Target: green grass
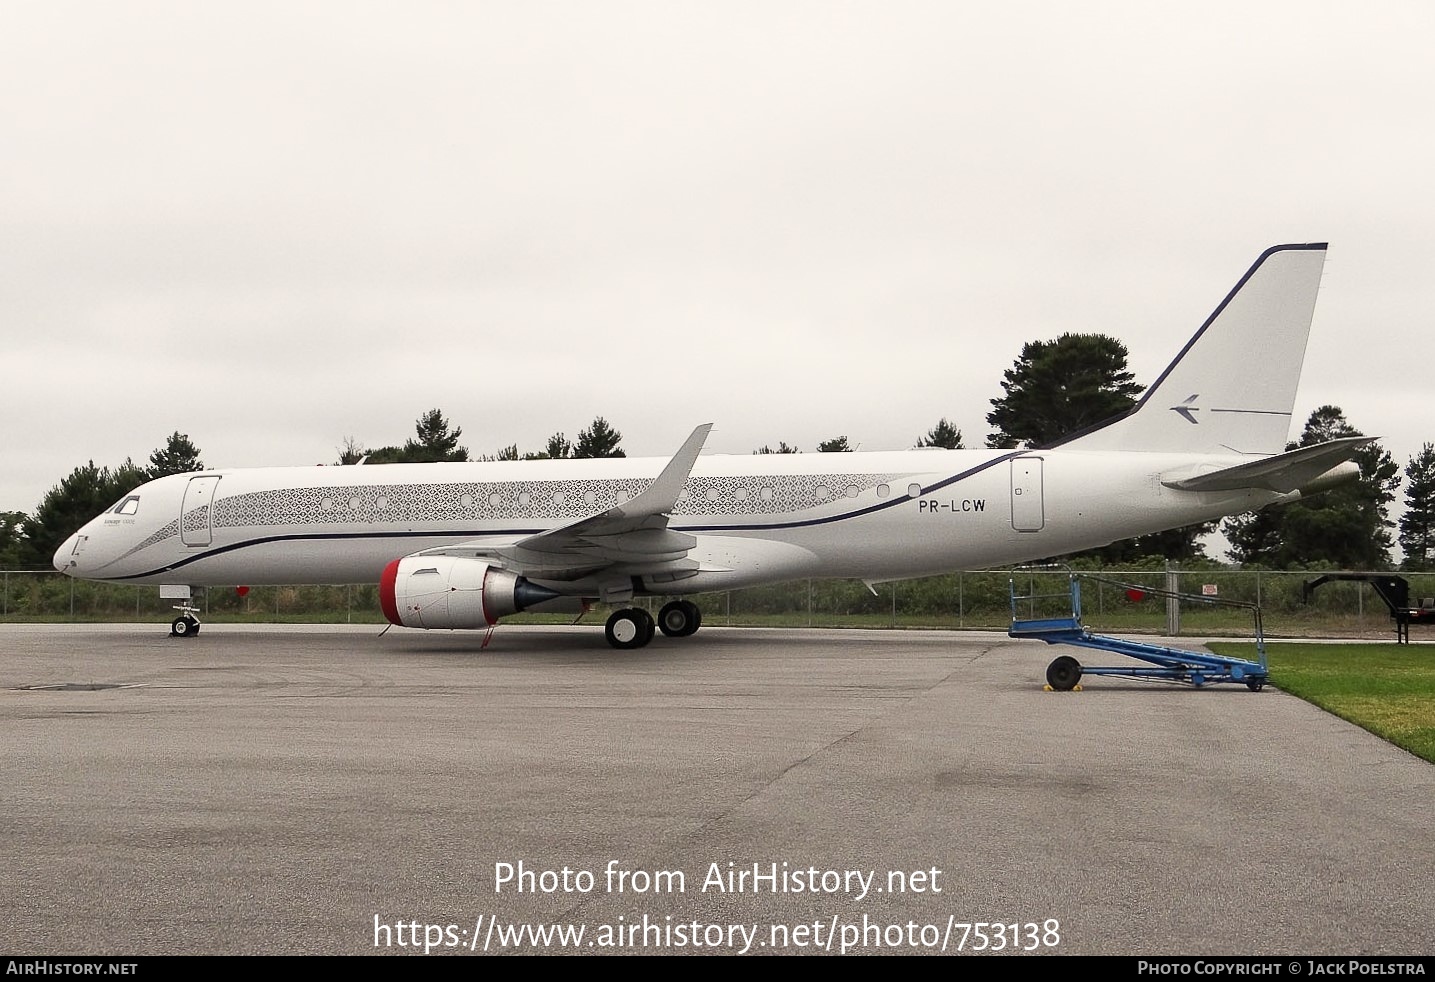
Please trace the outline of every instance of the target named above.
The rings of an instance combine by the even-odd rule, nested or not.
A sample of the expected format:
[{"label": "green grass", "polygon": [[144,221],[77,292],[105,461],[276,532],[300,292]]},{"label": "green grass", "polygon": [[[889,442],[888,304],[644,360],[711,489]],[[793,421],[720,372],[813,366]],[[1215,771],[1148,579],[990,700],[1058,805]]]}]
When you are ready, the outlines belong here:
[{"label": "green grass", "polygon": [[[1271,643],[1267,647],[1271,683],[1360,727],[1425,759],[1435,763],[1435,645]],[[1255,659],[1254,644],[1214,643],[1208,647],[1220,654]]]}]

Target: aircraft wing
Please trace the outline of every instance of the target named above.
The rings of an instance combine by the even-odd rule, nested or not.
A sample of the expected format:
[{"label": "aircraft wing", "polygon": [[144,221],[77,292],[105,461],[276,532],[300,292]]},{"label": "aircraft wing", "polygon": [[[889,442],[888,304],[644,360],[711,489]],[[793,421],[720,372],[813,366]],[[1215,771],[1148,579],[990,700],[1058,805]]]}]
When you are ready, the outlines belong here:
[{"label": "aircraft wing", "polygon": [[1255,488],[1285,493],[1300,489],[1351,458],[1358,449],[1374,441],[1375,437],[1348,437],[1310,446],[1207,473],[1187,476],[1163,475],[1162,484],[1172,489],[1194,491],[1224,491]]},{"label": "aircraft wing", "polygon": [[423,551],[422,555],[448,555],[496,559],[531,578],[567,580],[575,579],[618,564],[630,575],[699,568],[697,562],[686,558],[698,539],[668,528],[670,514],[713,425],[708,422],[697,427],[652,483],[634,498],[606,510],[559,527],[505,543],[483,542],[463,543]]}]

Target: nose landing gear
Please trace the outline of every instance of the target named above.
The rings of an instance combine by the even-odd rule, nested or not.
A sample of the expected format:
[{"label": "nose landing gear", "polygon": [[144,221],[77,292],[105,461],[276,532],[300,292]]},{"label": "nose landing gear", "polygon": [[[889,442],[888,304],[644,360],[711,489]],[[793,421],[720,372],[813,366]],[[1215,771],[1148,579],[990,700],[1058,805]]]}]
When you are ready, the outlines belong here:
[{"label": "nose landing gear", "polygon": [[183,605],[176,605],[173,609],[180,611],[180,615],[171,622],[171,637],[193,637],[200,632],[201,623],[197,617],[198,609],[186,601]]},{"label": "nose landing gear", "polygon": [[177,617],[169,623],[169,637],[193,637],[199,633],[199,619],[192,614],[187,614]]}]

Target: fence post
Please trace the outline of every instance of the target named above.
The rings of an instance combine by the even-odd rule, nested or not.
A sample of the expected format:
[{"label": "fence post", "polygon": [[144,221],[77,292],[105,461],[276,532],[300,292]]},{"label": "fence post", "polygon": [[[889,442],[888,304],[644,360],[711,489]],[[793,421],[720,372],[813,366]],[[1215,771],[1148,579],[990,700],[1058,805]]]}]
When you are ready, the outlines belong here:
[{"label": "fence post", "polygon": [[963,573],[959,570],[958,577],[958,612],[959,628],[964,628],[964,586]]},{"label": "fence post", "polygon": [[[1166,626],[1168,635],[1174,637],[1180,635],[1180,605],[1179,600],[1175,595],[1167,597],[1166,606],[1167,622]],[[1168,560],[1166,566],[1166,589],[1169,594],[1179,593],[1179,563],[1173,563]]]}]

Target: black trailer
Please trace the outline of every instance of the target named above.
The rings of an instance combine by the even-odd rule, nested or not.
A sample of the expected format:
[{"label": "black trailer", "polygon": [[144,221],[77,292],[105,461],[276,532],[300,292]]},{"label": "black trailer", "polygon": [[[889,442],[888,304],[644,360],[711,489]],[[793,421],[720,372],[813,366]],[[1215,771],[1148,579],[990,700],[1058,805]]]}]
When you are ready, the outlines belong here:
[{"label": "black trailer", "polygon": [[1367,573],[1329,573],[1303,583],[1303,602],[1308,604],[1315,589],[1327,582],[1339,580],[1369,583],[1387,605],[1396,624],[1397,642],[1402,644],[1409,643],[1409,628],[1411,624],[1435,624],[1435,598],[1423,598],[1418,605],[1411,605],[1409,594],[1409,584],[1406,578],[1391,574]]}]

